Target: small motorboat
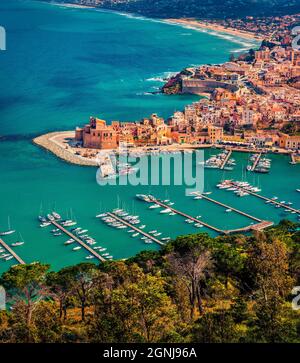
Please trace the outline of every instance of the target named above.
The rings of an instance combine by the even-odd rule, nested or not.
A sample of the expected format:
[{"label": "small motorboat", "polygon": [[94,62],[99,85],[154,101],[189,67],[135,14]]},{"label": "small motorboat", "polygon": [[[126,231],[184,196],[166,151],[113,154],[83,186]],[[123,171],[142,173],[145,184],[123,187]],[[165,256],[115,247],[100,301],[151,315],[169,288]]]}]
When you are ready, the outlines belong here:
[{"label": "small motorboat", "polygon": [[76,251],[81,249],[83,247],[79,246],[77,246],[73,248],[73,251]]}]

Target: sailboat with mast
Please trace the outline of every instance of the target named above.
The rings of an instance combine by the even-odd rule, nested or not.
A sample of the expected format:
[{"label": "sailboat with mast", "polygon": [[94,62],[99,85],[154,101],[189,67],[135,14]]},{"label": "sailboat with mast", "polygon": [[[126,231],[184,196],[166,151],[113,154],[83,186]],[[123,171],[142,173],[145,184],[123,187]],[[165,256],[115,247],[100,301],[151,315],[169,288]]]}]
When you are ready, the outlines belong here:
[{"label": "sailboat with mast", "polygon": [[19,233],[20,237],[20,241],[12,243],[11,246],[14,247],[20,246],[24,244],[25,243],[21,234],[22,233]]},{"label": "sailboat with mast", "polygon": [[0,236],[3,236],[10,235],[16,232],[16,231],[11,229],[10,222],[10,217],[8,217],[8,230],[3,232],[0,232]]}]

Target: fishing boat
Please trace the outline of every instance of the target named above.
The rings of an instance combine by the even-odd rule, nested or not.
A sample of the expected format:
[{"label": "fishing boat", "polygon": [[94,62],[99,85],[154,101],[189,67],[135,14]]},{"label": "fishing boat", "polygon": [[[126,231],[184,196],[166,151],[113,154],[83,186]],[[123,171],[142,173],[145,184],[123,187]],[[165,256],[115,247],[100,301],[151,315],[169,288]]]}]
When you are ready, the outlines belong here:
[{"label": "fishing boat", "polygon": [[16,231],[11,229],[10,223],[10,219],[8,216],[8,230],[3,232],[0,232],[0,236],[3,236],[10,235],[16,232]]}]

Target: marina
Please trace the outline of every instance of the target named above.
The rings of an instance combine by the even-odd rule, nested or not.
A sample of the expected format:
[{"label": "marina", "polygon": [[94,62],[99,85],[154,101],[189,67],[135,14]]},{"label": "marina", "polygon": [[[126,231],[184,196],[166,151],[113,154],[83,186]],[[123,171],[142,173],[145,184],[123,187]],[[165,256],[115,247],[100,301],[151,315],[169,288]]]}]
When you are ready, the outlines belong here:
[{"label": "marina", "polygon": [[[25,33],[29,43],[34,41],[39,47],[25,47],[21,30],[28,24],[29,9],[20,9],[20,26],[10,19],[10,15],[16,6],[12,0],[3,4],[3,20],[11,30],[11,41],[24,51],[23,62],[12,52],[7,52],[1,63],[2,85],[11,103],[5,110],[1,123],[0,161],[1,169],[1,189],[0,232],[7,231],[7,216],[11,217],[13,230],[22,231],[26,244],[14,249],[26,262],[39,261],[50,264],[54,270],[82,262],[85,258],[85,248],[72,253],[77,242],[72,242],[67,249],[64,243],[70,239],[60,230],[61,235],[53,236],[49,222],[41,222],[42,228],[35,223],[42,201],[45,215],[53,209],[64,215],[71,207],[89,235],[96,236],[109,243],[109,249],[116,259],[130,258],[143,249],[154,250],[160,247],[157,243],[147,245],[138,243],[123,229],[107,228],[92,216],[105,211],[110,211],[117,207],[116,197],[119,193],[123,202],[122,208],[140,216],[143,223],[174,239],[179,235],[204,231],[214,236],[217,232],[204,228],[195,230],[194,224],[184,223],[176,213],[160,214],[161,207],[150,209],[139,203],[132,207],[135,193],[153,194],[162,200],[169,199],[176,203],[176,209],[193,216],[203,215],[203,220],[223,231],[235,229],[246,224],[243,216],[233,212],[227,212],[210,202],[206,203],[205,212],[199,210],[200,203],[188,203],[184,193],[186,186],[142,186],[99,186],[95,180],[96,168],[71,165],[30,143],[33,135],[41,135],[52,130],[71,130],[87,122],[90,115],[106,119],[109,125],[112,120],[139,120],[155,112],[166,119],[172,114],[199,100],[199,96],[169,97],[160,94],[150,95],[144,93],[162,86],[162,82],[152,81],[169,77],[164,72],[169,69],[179,71],[185,64],[220,64],[228,61],[228,54],[238,49],[242,45],[195,31],[189,30],[190,36],[181,36],[182,28],[167,26],[159,23],[129,19],[113,14],[83,12],[76,14],[59,9],[52,9],[49,24],[45,25],[45,10],[36,6],[33,19],[36,25]],[[244,180],[263,189],[263,195],[277,195],[296,206],[300,205],[299,165],[290,165],[290,155],[268,155],[272,160],[272,169],[269,174],[242,173],[248,164],[248,155],[255,153],[255,149],[248,151],[237,145],[232,155],[236,161],[235,170],[205,169],[204,190],[213,190],[213,199],[262,219],[266,218],[276,223],[285,218],[295,222],[297,214],[289,213],[283,216],[284,208],[274,208],[254,197],[237,198],[235,193],[225,192],[213,187],[227,174],[227,179]],[[113,31],[115,24],[121,25],[126,36],[120,50],[121,54],[129,39],[135,46],[127,47],[132,62],[119,62],[119,66],[107,61],[107,50],[113,44],[120,44],[119,34]],[[204,148],[205,160],[222,151],[223,145],[216,145],[221,148]],[[107,28],[108,38],[104,39],[95,24],[99,24],[99,19]],[[61,54],[57,52],[57,39],[52,39],[55,33],[67,49]],[[18,240],[15,233],[2,238],[10,245]],[[158,34],[167,34],[157,46],[151,34]],[[152,61],[163,48],[164,54],[159,63]],[[87,148],[85,160],[90,161],[89,156],[96,151]],[[6,271],[10,263],[0,263],[1,272]],[[77,23],[82,41],[78,47]],[[174,47],[183,50],[174,57]],[[36,77],[25,77],[24,72],[36,75]],[[146,47],[152,50],[148,54],[143,53]],[[133,32],[138,26],[143,31]],[[101,103],[101,113],[95,114],[98,110]],[[166,188],[170,196],[165,197]],[[106,97],[111,93],[115,97]]]},{"label": "marina", "polygon": [[232,171],[234,166],[236,165],[235,159],[231,159],[232,151],[232,149],[225,149],[217,155],[212,155],[209,159],[205,161],[204,166],[205,168],[210,169],[218,169],[223,170]]},{"label": "marina", "polygon": [[[265,228],[272,226],[275,223],[268,221],[263,221],[255,217],[251,217],[260,223],[255,224],[251,224],[245,227],[229,230],[222,230],[197,218],[196,218],[178,210],[169,207],[165,204],[154,198],[151,202],[159,205],[166,208],[170,208],[173,212],[186,218],[188,219],[185,221],[191,221],[191,223],[195,222],[200,225],[204,226],[220,234],[232,234],[237,233],[248,232],[252,230],[262,230]],[[247,216],[247,214],[239,210],[239,214],[244,214],[242,215]],[[219,205],[219,202],[215,203]],[[230,206],[226,206],[227,209]]]},{"label": "marina", "polygon": [[229,212],[233,211],[246,217],[260,223],[262,220],[249,214],[242,211],[231,206],[225,204],[219,201],[218,201],[206,196],[206,195],[200,193],[194,194],[197,195],[201,196],[201,199],[203,199],[225,208],[227,212]]},{"label": "marina", "polygon": [[10,257],[12,256],[19,264],[25,264],[24,260],[6,243],[0,238],[0,244],[9,254],[9,255],[5,257],[11,259]]},{"label": "marina", "polygon": [[[230,159],[230,158],[232,154],[232,150],[230,149],[231,150],[227,150],[227,154],[222,163],[220,167],[221,170],[225,170],[223,169],[227,166],[226,165]],[[230,164],[232,165],[232,164],[234,161]]]},{"label": "marina", "polygon": [[[160,240],[156,238],[152,234],[148,233],[132,224],[117,215],[118,214],[113,213],[107,212],[107,215],[115,219],[126,226],[131,228],[134,231],[146,237],[161,246],[162,246],[166,243],[164,243]],[[136,237],[138,236],[137,234]]]},{"label": "marina", "polygon": [[287,211],[300,215],[300,210],[292,207],[289,203],[287,203],[284,201],[279,202],[277,197],[270,198],[262,195],[257,192],[249,190],[250,189],[240,185],[236,182],[232,181],[228,181],[228,185],[230,185],[235,188],[243,192],[251,195],[261,199],[268,203],[269,204],[274,205],[281,208],[282,206]]},{"label": "marina", "polygon": [[[99,254],[92,248],[88,245],[81,239],[77,236],[75,235],[65,228],[55,220],[51,220],[52,225],[53,225],[58,229],[60,230],[69,237],[78,243],[78,244],[82,247],[101,262],[106,262],[107,260]],[[73,247],[77,249],[79,248],[75,247]]]}]

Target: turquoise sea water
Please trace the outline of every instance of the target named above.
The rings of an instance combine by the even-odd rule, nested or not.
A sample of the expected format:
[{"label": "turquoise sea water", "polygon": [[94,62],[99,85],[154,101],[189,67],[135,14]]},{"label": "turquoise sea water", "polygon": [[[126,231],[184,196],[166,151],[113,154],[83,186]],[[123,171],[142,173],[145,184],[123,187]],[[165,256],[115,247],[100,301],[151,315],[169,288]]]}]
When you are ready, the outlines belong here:
[{"label": "turquoise sea water", "polygon": [[[75,216],[80,226],[87,228],[92,236],[116,258],[126,258],[145,248],[156,249],[156,245],[146,246],[141,240],[132,238],[125,232],[108,228],[93,217],[100,211],[110,210],[120,204],[130,211],[140,215],[147,228],[160,230],[166,236],[174,237],[180,234],[193,233],[198,230],[185,223],[183,218],[160,215],[158,211],[150,211],[145,204],[134,200],[135,193],[149,193],[149,187],[120,186],[116,187],[100,187],[96,182],[96,170],[67,164],[30,143],[35,135],[54,130],[68,130],[85,123],[91,114],[109,120],[133,121],[154,112],[166,117],[198,98],[189,96],[168,96],[150,93],[163,84],[158,80],[189,65],[209,63],[220,63],[227,60],[230,52],[250,46],[248,41],[213,35],[149,20],[100,11],[65,8],[37,2],[12,0],[8,2],[0,2],[0,24],[7,30],[7,51],[0,53],[0,177],[0,230],[6,230],[8,215],[17,234],[4,238],[8,244],[22,238],[27,242],[16,250],[26,262],[40,261],[49,263],[56,269],[85,260],[86,251],[73,252],[71,246],[63,246],[66,237],[52,237],[49,230],[39,228],[36,218],[42,208],[44,213],[55,209],[65,217]],[[184,196],[184,187],[171,187],[151,187],[151,193],[159,197],[171,199],[176,203],[176,207],[193,215],[203,215],[203,220],[223,229],[237,228],[249,224],[249,220],[203,201],[195,201]],[[277,209],[268,206],[252,197],[238,198],[227,192],[215,189],[215,184],[222,178],[242,178],[248,155],[244,154],[234,154],[237,164],[235,171],[226,173],[214,170],[205,170],[206,189],[213,191],[213,197],[262,218],[277,222],[283,217]],[[270,175],[249,175],[249,180],[261,186],[265,195],[277,195],[283,200],[289,200],[300,207],[300,194],[294,191],[300,187],[299,166],[291,166],[285,156],[272,156],[273,164]],[[0,259],[0,272],[6,270],[15,261],[5,262]],[[209,150],[206,155],[217,152]]]}]

